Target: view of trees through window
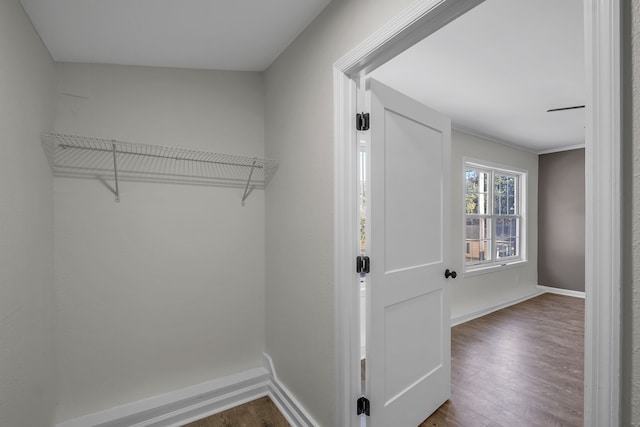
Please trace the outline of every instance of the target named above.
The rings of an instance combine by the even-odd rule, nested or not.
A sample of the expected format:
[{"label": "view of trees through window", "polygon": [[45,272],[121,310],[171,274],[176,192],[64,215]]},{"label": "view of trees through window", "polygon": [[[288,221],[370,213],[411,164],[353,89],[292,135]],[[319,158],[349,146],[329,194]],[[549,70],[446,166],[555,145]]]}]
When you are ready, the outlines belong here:
[{"label": "view of trees through window", "polygon": [[366,153],[364,145],[359,153],[359,245],[361,254],[366,254],[366,225],[367,205],[366,207],[367,196],[366,192],[367,186],[367,176]]},{"label": "view of trees through window", "polygon": [[520,258],[520,229],[521,223],[520,200],[520,182],[521,174],[471,164],[467,164],[465,172],[465,257],[467,266],[481,265],[495,263],[499,263]]}]

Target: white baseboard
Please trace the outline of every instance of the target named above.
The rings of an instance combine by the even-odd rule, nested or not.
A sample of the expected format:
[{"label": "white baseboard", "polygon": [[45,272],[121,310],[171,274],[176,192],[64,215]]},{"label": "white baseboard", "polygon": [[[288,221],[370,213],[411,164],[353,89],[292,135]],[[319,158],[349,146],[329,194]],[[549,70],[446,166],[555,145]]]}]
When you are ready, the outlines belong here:
[{"label": "white baseboard", "polygon": [[580,298],[585,299],[585,292],[570,290],[563,289],[552,287],[545,286],[541,285],[538,285],[537,288],[542,291],[547,293],[551,293],[568,296]]},{"label": "white baseboard", "polygon": [[294,396],[278,379],[270,356],[263,354],[263,367],[253,369],[143,400],[102,411],[59,423],[55,427],[178,427],[268,395],[291,425],[295,427],[312,427],[318,425]]},{"label": "white baseboard", "polygon": [[502,309],[519,303],[538,296],[544,293],[544,291],[540,290],[519,298],[512,300],[506,301],[502,303],[485,308],[474,312],[451,319],[451,325],[452,327],[472,320],[486,315]]},{"label": "white baseboard", "polygon": [[319,425],[300,403],[299,403],[295,397],[279,380],[276,374],[272,359],[268,354],[263,353],[263,361],[265,368],[270,374],[270,397],[274,403],[292,426],[301,427],[313,427]]},{"label": "white baseboard", "polygon": [[257,368],[243,372],[139,401],[60,423],[55,427],[178,427],[195,420],[203,418],[269,394],[270,388],[270,374],[265,368]]}]

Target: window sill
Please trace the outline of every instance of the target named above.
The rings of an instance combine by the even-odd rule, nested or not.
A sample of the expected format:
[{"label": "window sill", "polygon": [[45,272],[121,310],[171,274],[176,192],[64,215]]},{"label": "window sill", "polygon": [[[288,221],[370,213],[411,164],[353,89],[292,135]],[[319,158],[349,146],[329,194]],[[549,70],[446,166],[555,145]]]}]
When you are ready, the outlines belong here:
[{"label": "window sill", "polygon": [[486,266],[482,266],[469,269],[464,271],[463,277],[471,277],[473,276],[497,272],[510,269],[523,267],[527,265],[527,260],[516,260],[518,261],[513,261],[502,264],[497,264]]}]

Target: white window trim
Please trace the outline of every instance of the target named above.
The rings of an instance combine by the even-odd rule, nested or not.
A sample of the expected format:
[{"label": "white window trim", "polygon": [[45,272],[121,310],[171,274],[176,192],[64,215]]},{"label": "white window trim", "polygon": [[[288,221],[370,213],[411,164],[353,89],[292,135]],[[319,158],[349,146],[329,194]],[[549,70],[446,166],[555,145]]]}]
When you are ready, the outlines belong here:
[{"label": "white window trim", "polygon": [[[462,206],[463,211],[462,216],[462,240],[461,253],[463,269],[463,277],[466,277],[489,273],[524,266],[528,264],[527,249],[527,240],[528,228],[527,224],[528,170],[484,160],[470,157],[463,157],[462,168],[462,192],[461,203],[458,207]],[[476,167],[480,169],[489,169],[507,173],[516,174],[520,176],[518,189],[519,193],[520,227],[520,256],[516,258],[507,259],[500,261],[471,265],[468,266],[466,262],[466,214],[464,210],[466,198],[466,182],[464,176],[467,166]],[[495,230],[492,229],[492,242],[495,242]]]}]

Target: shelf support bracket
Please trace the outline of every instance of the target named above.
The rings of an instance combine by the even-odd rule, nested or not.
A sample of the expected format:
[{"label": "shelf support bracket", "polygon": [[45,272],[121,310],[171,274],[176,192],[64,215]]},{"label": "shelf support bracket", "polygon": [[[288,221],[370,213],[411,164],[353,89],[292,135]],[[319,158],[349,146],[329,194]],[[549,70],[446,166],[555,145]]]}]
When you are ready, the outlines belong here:
[{"label": "shelf support bracket", "polygon": [[115,141],[112,141],[113,162],[114,166],[115,189],[115,202],[119,202],[120,200],[119,193],[118,172],[117,166],[116,151],[116,146]]},{"label": "shelf support bracket", "polygon": [[249,188],[254,170],[256,165],[256,161],[254,158],[252,165],[247,182],[243,195],[242,200],[242,206],[245,206],[245,201],[251,191],[250,192]]}]

